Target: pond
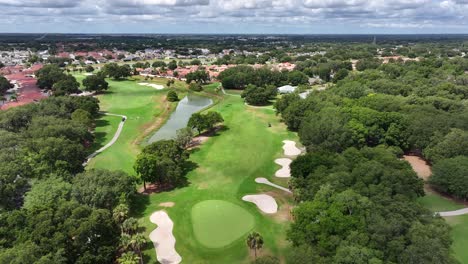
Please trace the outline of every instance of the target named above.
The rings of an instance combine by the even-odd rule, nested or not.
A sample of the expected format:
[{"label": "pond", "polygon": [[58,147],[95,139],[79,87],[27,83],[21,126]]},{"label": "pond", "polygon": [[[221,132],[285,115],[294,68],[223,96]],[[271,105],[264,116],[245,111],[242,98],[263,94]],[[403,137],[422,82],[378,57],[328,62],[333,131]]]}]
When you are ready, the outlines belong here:
[{"label": "pond", "polygon": [[187,126],[188,121],[193,113],[195,113],[209,106],[213,103],[212,99],[202,96],[193,94],[189,94],[180,101],[175,111],[171,115],[166,123],[150,138],[148,142],[151,143],[161,140],[173,139],[176,135],[177,130],[181,129]]}]

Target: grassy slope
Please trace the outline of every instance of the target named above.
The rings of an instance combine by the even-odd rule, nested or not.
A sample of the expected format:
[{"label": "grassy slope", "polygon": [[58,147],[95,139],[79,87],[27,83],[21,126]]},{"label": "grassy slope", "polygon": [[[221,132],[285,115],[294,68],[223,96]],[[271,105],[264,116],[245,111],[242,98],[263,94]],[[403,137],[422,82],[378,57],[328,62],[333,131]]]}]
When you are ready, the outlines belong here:
[{"label": "grassy slope", "polygon": [[[287,132],[272,111],[246,108],[241,98],[234,96],[229,96],[211,109],[222,113],[227,129],[204,144],[191,155],[191,160],[200,167],[189,173],[188,177],[190,182],[189,186],[169,192],[147,196],[141,196],[137,207],[141,209],[137,216],[141,217],[140,221],[146,229],[148,235],[156,226],[149,221],[149,216],[156,211],[164,208],[158,205],[163,202],[175,202],[175,207],[165,209],[174,222],[174,234],[177,240],[176,249],[183,258],[184,263],[243,263],[248,261],[248,251],[243,237],[224,249],[211,249],[203,247],[194,237],[191,219],[191,212],[192,206],[203,200],[219,199],[234,203],[244,208],[254,216],[255,222],[254,229],[262,234],[265,240],[265,248],[262,252],[280,255],[287,246],[284,238],[287,225],[286,221],[261,214],[255,205],[241,201],[243,195],[265,191],[276,197],[280,208],[284,210],[292,198],[279,191],[266,186],[260,186],[253,181],[257,177],[264,177],[271,178],[278,166],[274,165],[274,158],[281,156],[282,139],[296,139],[292,133]],[[150,244],[144,253],[153,261],[155,260],[155,250]],[[270,129],[267,125],[268,121],[273,125]],[[276,182],[284,184],[284,182],[272,179]]]},{"label": "grassy slope", "polygon": [[[455,257],[462,263],[468,263],[468,251],[465,249],[468,244],[468,214],[463,216],[445,217],[445,218],[448,223],[452,228],[451,235],[453,242],[452,249]],[[427,192],[425,197],[420,198],[419,202],[427,208],[434,212],[443,211],[447,211],[456,210],[464,207],[464,206],[445,198],[433,193]]]}]

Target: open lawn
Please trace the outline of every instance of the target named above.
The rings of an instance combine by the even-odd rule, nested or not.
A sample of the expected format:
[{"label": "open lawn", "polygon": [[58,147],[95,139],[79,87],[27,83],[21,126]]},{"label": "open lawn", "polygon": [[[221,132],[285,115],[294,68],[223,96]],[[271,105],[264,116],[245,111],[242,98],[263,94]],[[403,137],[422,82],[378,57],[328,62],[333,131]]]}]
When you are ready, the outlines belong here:
[{"label": "open lawn", "polygon": [[468,263],[468,253],[467,249],[468,241],[468,215],[462,215],[464,216],[448,217],[445,218],[452,228],[451,234],[453,241],[452,249],[454,252],[454,256],[462,263]]},{"label": "open lawn", "polygon": [[[134,174],[133,166],[136,156],[140,151],[140,144],[145,138],[149,134],[162,125],[171,112],[176,107],[177,103],[170,103],[165,100],[168,89],[161,90],[157,90],[151,87],[139,85],[141,78],[137,77],[132,79],[118,81],[107,79],[109,83],[109,90],[99,96],[101,111],[112,113],[125,115],[128,117],[120,137],[115,144],[105,151],[99,154],[89,162],[87,168],[104,168],[112,170],[122,170],[130,174]],[[112,116],[103,116],[97,120],[95,133],[96,141],[91,150],[95,150],[109,142],[116,130],[121,118]],[[181,82],[176,82],[176,88],[170,89],[177,89],[181,97],[186,93],[185,84]],[[165,85],[166,80],[162,79],[156,79],[148,82]],[[84,74],[75,74],[75,76],[80,82],[85,78]]]},{"label": "open lawn", "polygon": [[[452,249],[455,257],[462,263],[468,263],[468,252],[466,248],[468,244],[468,215],[461,216],[444,217],[449,225],[452,227],[451,236],[453,240]],[[464,208],[464,206],[446,198],[440,196],[434,193],[426,192],[426,196],[419,199],[419,202],[427,208],[434,212],[445,211],[450,211],[459,209]]]},{"label": "open lawn", "polygon": [[[265,177],[279,184],[286,185],[286,181],[274,178],[274,172],[279,168],[273,161],[282,155],[282,141],[286,139],[297,140],[296,136],[287,130],[271,110],[248,108],[241,98],[236,96],[227,96],[222,101],[210,109],[221,113],[225,120],[226,129],[203,144],[200,148],[193,150],[190,160],[197,164],[197,168],[188,174],[189,185],[172,191],[146,196],[140,195],[134,207],[147,236],[156,226],[149,221],[149,216],[155,211],[164,209],[174,222],[174,234],[177,240],[175,249],[182,257],[184,263],[248,263],[251,257],[245,241],[247,231],[254,230],[262,234],[266,243],[260,254],[273,254],[281,256],[289,246],[285,239],[292,196],[268,186],[256,184],[254,178]],[[274,215],[262,214],[255,205],[241,200],[244,195],[260,193],[267,193],[277,199],[280,211]],[[223,210],[230,214],[242,214],[227,222],[213,212],[214,208],[205,207],[207,200],[223,200]],[[153,263],[156,258],[154,247],[149,242],[145,252],[147,263]],[[227,230],[232,229],[230,234],[213,234],[222,227]],[[248,223],[241,226],[230,222],[243,219]],[[204,218],[212,223],[208,225],[198,223]],[[166,202],[175,202],[173,207],[163,207]],[[218,238],[218,249],[211,243]],[[203,230],[210,233],[200,235]],[[208,239],[210,235],[220,237]],[[203,211],[210,215],[202,216]],[[273,125],[268,128],[268,122]]]},{"label": "open lawn", "polygon": [[454,202],[437,194],[430,192],[426,192],[425,196],[418,199],[418,201],[420,204],[434,212],[449,211],[457,210],[460,209],[464,208],[464,206],[460,204]]}]

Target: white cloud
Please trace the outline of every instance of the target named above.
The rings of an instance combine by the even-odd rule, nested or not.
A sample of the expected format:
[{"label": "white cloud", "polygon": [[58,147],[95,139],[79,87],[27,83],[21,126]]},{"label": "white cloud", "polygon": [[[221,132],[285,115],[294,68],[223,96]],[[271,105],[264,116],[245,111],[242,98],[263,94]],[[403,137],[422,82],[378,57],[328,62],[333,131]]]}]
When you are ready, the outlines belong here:
[{"label": "white cloud", "polygon": [[56,25],[49,24],[42,31],[51,30],[55,27],[79,28],[81,22],[86,24],[95,23],[101,23],[103,27],[116,27],[115,21],[132,23],[133,25],[154,20],[161,26],[184,28],[191,29],[199,25],[216,27],[222,34],[224,29],[228,30],[232,27],[244,25],[243,29],[247,31],[256,28],[271,27],[294,28],[328,28],[332,25],[337,29],[362,28],[410,28],[435,28],[439,27],[456,28],[459,32],[461,27],[465,26],[464,32],[468,31],[468,0],[397,0],[391,1],[381,0],[200,0],[0,0],[0,7],[5,15],[0,18],[0,22],[9,23],[8,31],[16,31],[10,24],[17,25],[18,30],[23,26],[36,26],[53,17],[54,21],[58,21]]}]

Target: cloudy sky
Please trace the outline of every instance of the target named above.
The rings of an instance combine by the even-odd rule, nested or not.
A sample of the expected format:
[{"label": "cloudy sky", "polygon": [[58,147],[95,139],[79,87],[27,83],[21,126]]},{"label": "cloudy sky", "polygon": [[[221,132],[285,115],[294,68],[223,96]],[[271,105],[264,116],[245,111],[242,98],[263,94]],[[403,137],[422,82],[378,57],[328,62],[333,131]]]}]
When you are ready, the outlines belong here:
[{"label": "cloudy sky", "polygon": [[254,33],[308,33],[312,34],[383,33],[468,33],[468,0],[310,0],[0,0],[0,9],[3,13],[0,17],[0,32],[63,33]]}]

